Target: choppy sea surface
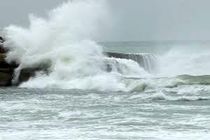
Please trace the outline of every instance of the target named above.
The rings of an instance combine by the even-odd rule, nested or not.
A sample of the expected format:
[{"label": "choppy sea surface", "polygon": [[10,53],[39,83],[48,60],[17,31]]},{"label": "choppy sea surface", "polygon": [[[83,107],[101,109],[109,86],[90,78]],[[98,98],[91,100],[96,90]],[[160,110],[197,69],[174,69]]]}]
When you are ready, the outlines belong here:
[{"label": "choppy sea surface", "polygon": [[[3,33],[6,41],[3,46],[9,51],[6,58],[8,62],[15,62],[19,65],[14,74],[13,83],[17,82],[20,73],[22,69],[42,67],[46,70],[42,72],[37,72],[33,78],[17,87],[4,88],[0,88],[0,140],[124,140],[208,140],[210,136],[210,46],[209,41],[181,41],[121,42],[104,42],[96,43],[94,38],[103,37],[103,30],[108,29],[103,25],[112,25],[112,16],[107,1],[91,0],[84,1],[68,1],[49,11],[45,17],[30,16],[29,21],[30,26],[24,27],[16,25],[11,25],[3,29]],[[104,55],[105,52],[114,52],[115,56],[119,56],[119,58],[111,58]],[[126,53],[123,56],[115,53]]]},{"label": "choppy sea surface", "polygon": [[140,93],[136,92],[131,93],[121,92],[104,92],[90,91],[68,90],[63,90],[53,89],[49,90],[31,89],[20,89],[16,88],[2,89],[0,91],[0,97],[1,101],[0,106],[0,138],[3,140],[9,139],[26,140],[39,139],[48,140],[67,139],[137,139],[159,139],[163,140],[176,139],[191,139],[196,140],[200,139],[205,140],[210,137],[210,112],[209,114],[210,105],[209,98],[210,100],[209,91],[204,87],[194,86],[190,88],[197,88],[196,92],[181,91],[179,92],[166,90],[161,93],[150,91]]},{"label": "choppy sea surface", "polygon": [[[132,91],[116,91],[108,90],[104,91],[94,90],[79,90],[52,88],[45,88],[41,89],[33,88],[0,88],[0,140],[67,140],[71,139],[75,140],[79,139],[84,140],[100,140],[104,139],[109,140],[111,139],[116,140],[126,139],[137,140],[184,140],[188,139],[193,140],[206,140],[210,138],[210,76],[206,75],[193,75],[183,73],[182,75],[168,76],[163,77],[159,76],[144,78],[135,77],[122,79],[125,83],[136,83]],[[153,53],[160,55],[169,50],[168,45],[159,44],[159,46],[164,46],[162,50],[155,47],[154,43],[146,46],[136,42],[130,44],[121,42],[122,43],[111,43],[104,45],[106,51],[122,52],[126,52],[130,51],[130,53],[136,52]],[[158,53],[152,49],[158,50]]]}]

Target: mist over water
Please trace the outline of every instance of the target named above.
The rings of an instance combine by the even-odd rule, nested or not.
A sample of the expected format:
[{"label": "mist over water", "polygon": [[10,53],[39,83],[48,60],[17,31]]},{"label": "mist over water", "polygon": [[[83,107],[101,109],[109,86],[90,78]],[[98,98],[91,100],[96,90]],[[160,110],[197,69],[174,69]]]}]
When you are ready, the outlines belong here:
[{"label": "mist over water", "polygon": [[161,75],[170,76],[184,75],[185,74],[197,76],[195,75],[210,75],[209,68],[210,70],[210,62],[209,64],[210,56],[210,48],[209,43],[201,44],[203,43],[198,44],[200,43],[195,44],[191,43],[192,44],[186,44],[174,46],[166,53],[158,58],[160,58],[160,67],[159,65]]}]

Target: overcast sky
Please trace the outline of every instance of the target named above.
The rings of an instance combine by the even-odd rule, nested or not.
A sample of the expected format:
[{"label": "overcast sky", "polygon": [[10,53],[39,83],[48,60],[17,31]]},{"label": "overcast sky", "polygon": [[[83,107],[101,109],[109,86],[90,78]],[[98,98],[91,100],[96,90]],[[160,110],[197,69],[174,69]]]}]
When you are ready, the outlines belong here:
[{"label": "overcast sky", "polygon": [[[108,34],[104,35],[102,40],[117,40],[115,41],[126,40],[210,40],[210,0],[109,0],[109,4],[111,8],[112,18],[116,21],[112,22],[115,23],[111,30],[110,30]],[[34,13],[43,16],[46,12],[65,0],[0,0],[0,28],[12,23],[15,24],[24,25],[28,25],[28,13]]]}]

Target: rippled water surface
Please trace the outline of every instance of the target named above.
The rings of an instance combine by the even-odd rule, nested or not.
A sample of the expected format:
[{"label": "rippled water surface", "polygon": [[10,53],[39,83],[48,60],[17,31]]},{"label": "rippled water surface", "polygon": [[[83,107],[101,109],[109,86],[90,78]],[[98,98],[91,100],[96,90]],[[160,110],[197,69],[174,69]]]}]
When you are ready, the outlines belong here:
[{"label": "rippled water surface", "polygon": [[168,139],[192,139],[196,140],[200,139],[205,140],[210,137],[210,98],[209,87],[204,85],[199,85],[187,86],[184,85],[171,88],[165,87],[153,89],[149,88],[142,92],[100,92],[92,91],[70,90],[63,90],[53,89],[49,90],[33,89],[6,88],[0,89],[0,139],[4,140],[11,139],[23,140],[48,139],[50,140],[57,139],[115,139]]}]

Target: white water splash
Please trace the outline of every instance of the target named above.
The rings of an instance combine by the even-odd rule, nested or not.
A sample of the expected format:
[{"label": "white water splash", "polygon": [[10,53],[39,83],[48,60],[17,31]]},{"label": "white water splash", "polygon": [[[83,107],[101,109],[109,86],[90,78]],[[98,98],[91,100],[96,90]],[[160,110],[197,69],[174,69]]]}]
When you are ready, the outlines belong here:
[{"label": "white water splash", "polygon": [[209,46],[205,45],[189,45],[187,46],[176,46],[169,51],[169,52],[164,55],[160,57],[160,65],[159,63],[160,75],[162,76],[173,77],[171,76],[183,75],[187,74],[188,75],[210,75],[210,70],[209,72],[210,66],[210,62],[209,64],[210,56],[210,50]]},{"label": "white water splash", "polygon": [[[22,84],[21,87],[46,88],[48,87],[53,88],[82,89],[113,90],[121,90],[125,91],[128,90],[127,85],[121,82],[119,76],[122,73],[108,72],[105,69],[104,57],[102,48],[92,40],[98,35],[98,30],[101,24],[106,22],[109,16],[108,14],[106,1],[90,0],[80,0],[72,2],[70,1],[63,4],[57,8],[49,12],[49,17],[46,19],[30,16],[30,24],[29,28],[24,28],[16,26],[10,26],[5,29],[7,41],[5,46],[11,50],[7,56],[7,61],[10,62],[14,61],[20,64],[19,68],[16,69],[16,79],[21,68],[36,67],[43,64],[50,65],[49,72],[48,74],[39,73],[27,82]],[[127,65],[127,71],[133,71],[133,65]],[[138,71],[142,72],[142,68],[135,66],[135,73]]]}]

